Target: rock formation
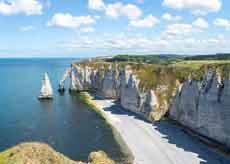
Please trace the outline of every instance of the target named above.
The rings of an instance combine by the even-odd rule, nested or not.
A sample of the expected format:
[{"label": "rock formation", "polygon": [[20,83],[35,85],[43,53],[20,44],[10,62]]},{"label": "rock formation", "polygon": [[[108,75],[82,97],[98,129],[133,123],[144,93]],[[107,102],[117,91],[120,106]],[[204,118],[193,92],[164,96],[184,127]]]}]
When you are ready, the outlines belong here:
[{"label": "rock formation", "polygon": [[184,82],[180,92],[178,90],[177,94],[174,98],[170,111],[170,117],[178,121],[182,124],[205,136],[213,139],[230,147],[230,128],[228,125],[230,122],[230,103],[229,99],[230,93],[229,87],[230,79],[228,78],[224,80],[223,85],[218,74],[210,70],[204,77],[200,86],[200,82],[192,80],[190,84],[188,81]]},{"label": "rock formation", "polygon": [[113,69],[110,67],[102,71],[81,67],[77,67],[76,75],[80,80],[85,89],[90,88],[95,90],[106,98],[115,98],[120,100],[121,107],[146,117],[147,119],[151,118],[151,120],[159,120],[169,110],[169,117],[175,120],[201,134],[204,136],[211,138],[230,147],[230,127],[228,126],[230,122],[230,78],[223,79],[220,74],[210,69],[204,76],[202,81],[193,80],[191,76],[178,85],[177,84],[177,89],[171,88],[174,92],[170,95],[166,95],[167,91],[170,87],[170,84],[158,85],[155,89],[147,90],[148,91],[141,89],[139,85],[140,81],[136,75],[128,65],[123,69]]},{"label": "rock formation", "polygon": [[110,66],[105,72],[104,77],[102,83],[102,93],[105,98],[117,98],[119,97],[119,93],[118,91],[119,89],[118,74],[116,70],[112,70],[112,69]]},{"label": "rock formation", "polygon": [[146,115],[149,115],[150,112],[152,112],[156,111],[159,107],[159,106],[158,102],[157,97],[154,90],[150,90],[148,93],[144,108],[142,109],[144,110],[140,111]]},{"label": "rock formation", "polygon": [[[137,80],[135,75],[132,74],[129,76],[128,83],[125,84],[124,87],[121,87],[120,96],[121,105],[125,108],[137,113],[140,112],[141,108],[140,100],[141,102],[141,100],[138,88],[138,80]],[[127,81],[125,81],[121,83],[125,83]]]},{"label": "rock formation", "polygon": [[79,80],[81,86],[85,86],[80,90],[92,90],[96,91],[100,95],[101,95],[105,98],[120,99],[121,105],[126,109],[131,111],[142,115],[148,118],[149,113],[157,109],[159,105],[156,94],[154,90],[148,91],[142,91],[139,87],[139,81],[135,73],[133,73],[131,67],[127,66],[123,69],[113,68],[110,66],[106,69],[102,68],[98,69],[92,69],[87,66],[75,66],[75,75]]}]

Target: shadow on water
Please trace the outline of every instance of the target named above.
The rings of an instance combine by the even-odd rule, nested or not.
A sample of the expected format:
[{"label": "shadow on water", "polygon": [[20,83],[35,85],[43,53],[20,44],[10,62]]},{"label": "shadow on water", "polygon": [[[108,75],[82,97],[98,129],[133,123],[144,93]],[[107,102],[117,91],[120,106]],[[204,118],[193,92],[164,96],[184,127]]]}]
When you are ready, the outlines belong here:
[{"label": "shadow on water", "polygon": [[[191,136],[185,132],[184,131],[181,127],[174,125],[173,125],[167,121],[163,121],[152,124],[153,128],[160,132],[162,136],[162,138],[166,139],[168,143],[174,145],[178,148],[183,149],[185,152],[197,154],[197,158],[200,160],[200,164],[229,164],[230,162],[230,157],[224,155],[220,153],[209,147],[196,138]],[[124,115],[129,116],[142,121],[145,122],[150,123],[150,122],[134,113],[126,110],[122,110],[122,108],[118,101],[114,103],[114,105],[104,109],[106,111],[108,111],[116,115]],[[95,97],[95,99],[99,100],[103,100],[103,99],[99,97]]]},{"label": "shadow on water", "polygon": [[40,100],[39,103],[42,109],[49,111],[53,110],[53,100]]},{"label": "shadow on water", "polygon": [[65,92],[60,92],[58,93],[60,96],[64,96],[65,94]]}]

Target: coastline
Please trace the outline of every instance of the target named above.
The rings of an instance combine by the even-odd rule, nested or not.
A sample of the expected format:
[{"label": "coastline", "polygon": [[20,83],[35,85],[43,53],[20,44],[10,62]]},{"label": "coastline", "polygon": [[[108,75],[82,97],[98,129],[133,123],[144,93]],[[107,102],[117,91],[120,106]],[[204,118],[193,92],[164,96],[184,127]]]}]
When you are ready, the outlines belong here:
[{"label": "coastline", "polygon": [[153,124],[142,119],[132,113],[125,111],[113,100],[100,99],[99,97],[92,95],[88,93],[84,92],[84,101],[88,104],[109,123],[112,128],[116,130],[114,134],[119,134],[133,155],[134,157],[134,164],[152,164],[154,160],[155,163],[173,164],[185,164],[183,163],[191,164],[199,164],[204,162],[216,164],[226,164],[230,162],[230,159],[217,152],[214,151],[204,144],[195,138],[185,133],[182,128],[170,124],[165,121],[158,123]]},{"label": "coastline", "polygon": [[114,138],[120,147],[122,152],[123,153],[125,158],[122,164],[132,164],[134,160],[134,156],[132,152],[126,143],[126,142],[121,135],[117,128],[116,128],[111,120],[112,120],[108,115],[103,109],[103,107],[99,105],[99,104],[94,101],[94,97],[90,93],[86,92],[79,92],[74,96],[77,96],[78,99],[87,105],[98,114],[104,119],[105,123],[108,124],[112,131]]}]

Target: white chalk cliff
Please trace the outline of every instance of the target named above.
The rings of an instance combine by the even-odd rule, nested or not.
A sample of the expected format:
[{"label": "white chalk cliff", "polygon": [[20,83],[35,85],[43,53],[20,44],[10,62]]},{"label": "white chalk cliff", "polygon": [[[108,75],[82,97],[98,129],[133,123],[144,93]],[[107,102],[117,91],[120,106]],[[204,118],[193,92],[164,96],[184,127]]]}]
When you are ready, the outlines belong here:
[{"label": "white chalk cliff", "polygon": [[187,126],[203,135],[213,139],[230,146],[230,127],[228,126],[230,122],[230,79],[226,78],[222,83],[218,74],[214,72],[210,71],[205,75],[203,82],[194,81],[188,82],[189,81],[184,82],[180,92],[179,91],[175,97],[170,110],[170,116],[184,125]]},{"label": "white chalk cliff", "polygon": [[[170,117],[184,125],[203,135],[213,139],[230,147],[230,125],[229,127],[230,119],[230,77],[222,80],[219,74],[214,71],[207,72],[204,76],[203,81],[196,81],[189,78],[178,86],[177,92],[173,98],[171,104],[167,104],[167,102],[160,104],[155,90],[144,91],[139,88],[139,80],[129,67],[122,70],[120,70],[109,68],[103,71],[95,70],[88,67],[83,67],[77,66],[75,70],[75,74],[84,89],[93,89],[106,98],[115,98],[120,100],[120,104],[126,109],[132,111],[148,118],[150,113],[159,113],[159,118],[169,109],[169,117]],[[157,87],[162,89],[162,86]]]}]

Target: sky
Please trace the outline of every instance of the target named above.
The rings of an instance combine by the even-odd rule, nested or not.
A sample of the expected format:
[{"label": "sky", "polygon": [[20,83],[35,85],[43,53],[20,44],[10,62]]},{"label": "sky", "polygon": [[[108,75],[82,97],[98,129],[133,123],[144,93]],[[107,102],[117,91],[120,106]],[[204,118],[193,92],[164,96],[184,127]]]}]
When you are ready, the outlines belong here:
[{"label": "sky", "polygon": [[186,54],[190,55],[197,54],[204,54],[225,53],[230,52],[230,0],[0,0],[0,57],[82,57],[101,56],[121,54]]}]

